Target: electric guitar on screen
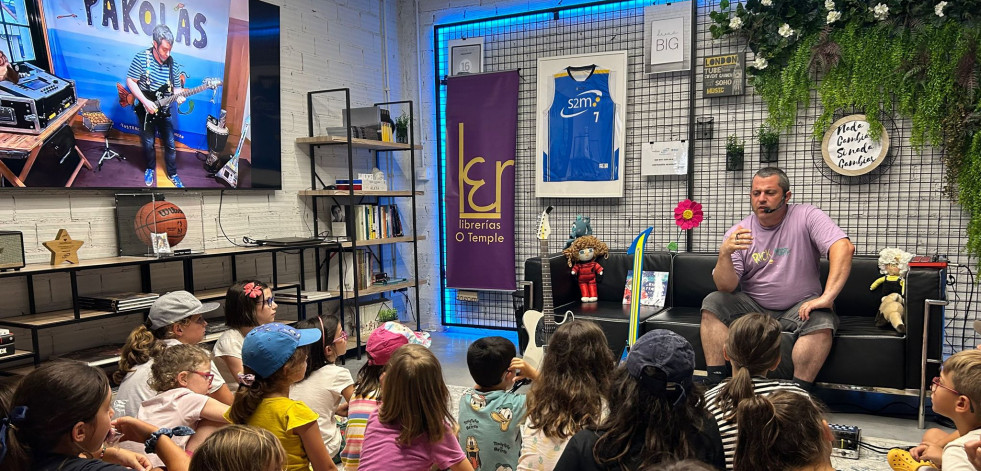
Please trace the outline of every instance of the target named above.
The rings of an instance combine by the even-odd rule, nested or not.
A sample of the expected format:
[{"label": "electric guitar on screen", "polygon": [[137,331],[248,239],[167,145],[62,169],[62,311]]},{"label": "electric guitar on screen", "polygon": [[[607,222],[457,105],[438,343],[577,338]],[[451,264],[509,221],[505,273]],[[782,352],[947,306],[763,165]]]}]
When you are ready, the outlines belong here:
[{"label": "electric guitar on screen", "polygon": [[155,90],[147,90],[140,88],[146,98],[152,101],[157,109],[155,113],[148,113],[142,102],[138,100],[133,101],[134,108],[141,123],[151,121],[160,118],[166,118],[171,115],[170,106],[178,97],[187,97],[209,89],[213,90],[222,85],[222,80],[215,78],[206,78],[200,86],[192,88],[186,88],[176,93],[172,93],[171,85],[165,84]]},{"label": "electric guitar on screen", "polygon": [[[557,325],[563,324],[568,320],[572,313],[568,311],[563,318],[562,322],[556,322],[554,316],[547,240],[551,233],[548,217],[553,208],[549,206],[543,212],[540,218],[537,234],[540,252],[542,271],[542,285],[543,307],[542,312],[531,310],[526,311],[523,315],[522,320],[523,325],[529,337],[529,341],[522,359],[536,369],[540,368],[546,346],[550,337]],[[543,323],[539,331],[539,322]],[[543,341],[538,341],[540,336]]]}]

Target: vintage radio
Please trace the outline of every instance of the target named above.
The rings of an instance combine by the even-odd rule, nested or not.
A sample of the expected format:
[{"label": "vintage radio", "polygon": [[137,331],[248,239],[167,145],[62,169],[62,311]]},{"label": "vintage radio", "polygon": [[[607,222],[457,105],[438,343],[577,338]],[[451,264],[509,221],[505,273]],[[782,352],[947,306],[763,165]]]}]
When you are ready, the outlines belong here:
[{"label": "vintage radio", "polygon": [[39,134],[53,121],[77,102],[77,97],[74,82],[56,77],[28,63],[20,63],[18,67],[20,78],[19,83],[15,84],[9,81],[0,81],[0,131],[4,131]]},{"label": "vintage radio", "polygon": [[25,266],[25,256],[22,232],[16,231],[0,231],[0,271],[5,271],[11,269],[18,270]]}]

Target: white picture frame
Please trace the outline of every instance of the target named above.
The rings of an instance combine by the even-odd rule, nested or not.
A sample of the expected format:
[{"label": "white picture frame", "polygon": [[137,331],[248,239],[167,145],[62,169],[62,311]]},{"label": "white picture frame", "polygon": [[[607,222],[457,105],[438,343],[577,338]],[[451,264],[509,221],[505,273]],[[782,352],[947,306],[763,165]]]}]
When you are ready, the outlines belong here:
[{"label": "white picture frame", "polygon": [[644,66],[646,74],[653,74],[691,70],[693,45],[691,43],[691,33],[692,5],[690,1],[653,5],[644,8]]},{"label": "white picture frame", "polygon": [[[614,51],[601,53],[570,55],[539,58],[537,64],[536,152],[535,157],[536,180],[535,197],[577,198],[582,197],[615,198],[622,197],[624,193],[625,167],[625,119],[627,88],[627,51]],[[617,171],[613,174],[617,177],[607,181],[546,181],[544,157],[549,149],[549,114],[555,92],[555,74],[565,73],[568,67],[580,67],[594,65],[599,69],[608,70],[610,75],[608,82],[609,91],[615,105],[613,142],[616,153],[615,162]]]},{"label": "white picture frame", "polygon": [[484,69],[484,37],[477,37],[475,38],[469,38],[450,40],[447,43],[449,53],[447,55],[447,76],[452,76],[464,74],[472,74],[483,73]]}]

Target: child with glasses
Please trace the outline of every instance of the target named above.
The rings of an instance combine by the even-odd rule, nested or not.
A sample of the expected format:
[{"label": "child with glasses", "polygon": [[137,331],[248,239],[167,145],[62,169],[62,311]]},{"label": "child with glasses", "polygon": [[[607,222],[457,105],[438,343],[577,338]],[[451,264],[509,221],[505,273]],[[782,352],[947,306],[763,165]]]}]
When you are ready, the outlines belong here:
[{"label": "child with glasses", "polygon": [[[151,386],[158,391],[157,395],[143,402],[137,414],[138,419],[159,427],[174,428],[178,426],[186,426],[196,431],[194,435],[173,438],[175,442],[191,454],[209,436],[218,429],[229,423],[222,415],[228,410],[229,406],[207,396],[207,392],[215,376],[210,370],[210,360],[207,352],[196,346],[182,344],[167,348],[154,362],[151,368],[152,373]],[[148,455],[155,466],[162,464],[156,455]],[[141,445],[132,451],[141,451]]]},{"label": "child with glasses", "polygon": [[923,443],[908,452],[900,449],[892,449],[888,455],[889,464],[894,470],[905,471],[915,471],[939,468],[946,470],[971,470],[973,467],[965,450],[965,444],[981,439],[981,350],[967,350],[956,353],[944,362],[940,376],[934,378],[931,388],[931,397],[934,411],[952,420],[956,427],[956,435],[950,436],[938,429],[927,430]]},{"label": "child with glasses", "polygon": [[224,380],[230,385],[237,385],[236,378],[238,374],[242,373],[242,347],[245,335],[255,327],[275,321],[277,305],[270,287],[264,282],[255,279],[236,282],[227,290],[224,307],[226,324],[229,328],[218,339],[213,349],[212,355],[219,367]]},{"label": "child with glasses", "polygon": [[319,415],[318,424],[325,447],[335,463],[340,463],[340,453],[343,443],[341,431],[338,426],[335,415],[344,417],[348,416],[348,404],[354,392],[354,382],[350,371],[343,367],[336,365],[337,358],[344,355],[347,350],[347,335],[343,330],[338,317],[331,315],[324,315],[301,321],[295,326],[299,329],[316,329],[321,331],[321,342],[307,345],[308,352],[306,370],[303,380],[293,385],[290,392],[290,398],[302,401]]},{"label": "child with glasses", "polygon": [[[220,304],[215,302],[203,303],[191,293],[183,290],[166,293],[159,297],[150,308],[146,321],[130,333],[120,355],[119,368],[112,376],[113,380],[120,384],[113,406],[117,415],[135,417],[143,401],[158,393],[150,387],[151,367],[154,359],[167,347],[180,344],[194,345],[201,342],[205,336],[207,320],[202,316],[219,308]],[[223,403],[230,404],[233,398],[232,394],[221,377],[215,377],[207,392],[209,396]],[[218,367],[212,361],[210,369],[213,374],[218,374]]]}]

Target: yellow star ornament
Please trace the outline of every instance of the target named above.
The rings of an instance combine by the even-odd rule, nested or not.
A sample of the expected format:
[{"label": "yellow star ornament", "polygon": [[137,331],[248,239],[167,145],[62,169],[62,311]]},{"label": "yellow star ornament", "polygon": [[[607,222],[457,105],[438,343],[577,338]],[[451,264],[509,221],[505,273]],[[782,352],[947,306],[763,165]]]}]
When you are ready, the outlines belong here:
[{"label": "yellow star ornament", "polygon": [[78,251],[85,241],[77,241],[72,239],[66,229],[60,229],[57,234],[55,240],[43,242],[43,244],[48,250],[52,252],[51,261],[51,265],[58,265],[66,261],[73,264],[79,264]]}]

